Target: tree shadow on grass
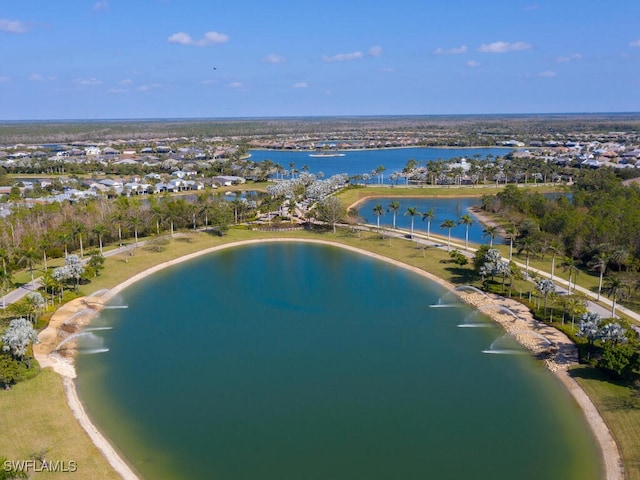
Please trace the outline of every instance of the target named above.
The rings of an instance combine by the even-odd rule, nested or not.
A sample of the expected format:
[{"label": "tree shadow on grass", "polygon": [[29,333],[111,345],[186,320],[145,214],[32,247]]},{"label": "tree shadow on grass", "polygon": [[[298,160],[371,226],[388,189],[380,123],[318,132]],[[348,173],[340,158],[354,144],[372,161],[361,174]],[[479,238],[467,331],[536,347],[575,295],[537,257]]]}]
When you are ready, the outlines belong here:
[{"label": "tree shadow on grass", "polygon": [[603,382],[619,387],[626,388],[626,392],[617,394],[613,392],[609,395],[602,395],[600,402],[606,411],[627,410],[640,410],[640,396],[637,389],[633,388],[633,384],[631,382],[611,377],[597,368],[586,366],[580,366],[569,370],[568,374],[573,378],[592,381]]},{"label": "tree shadow on grass", "polygon": [[478,280],[477,274],[471,269],[458,266],[450,266],[445,268],[451,275],[450,282],[457,285],[466,285],[471,284]]}]

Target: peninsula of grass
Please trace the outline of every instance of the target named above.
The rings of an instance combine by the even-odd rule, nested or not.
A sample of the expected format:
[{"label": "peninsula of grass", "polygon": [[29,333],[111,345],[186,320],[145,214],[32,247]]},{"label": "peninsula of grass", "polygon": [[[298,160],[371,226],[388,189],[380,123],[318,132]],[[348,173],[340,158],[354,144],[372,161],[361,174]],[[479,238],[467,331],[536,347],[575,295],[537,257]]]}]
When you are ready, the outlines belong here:
[{"label": "peninsula of grass", "polygon": [[[437,185],[403,186],[380,185],[354,186],[343,190],[337,195],[344,204],[348,206],[367,198],[376,197],[471,197],[475,196],[480,197],[486,194],[494,194],[504,189],[504,185],[492,184],[482,185],[448,186]],[[541,193],[560,191],[565,187],[547,184],[530,184],[526,185],[519,185],[520,188],[530,188]]]},{"label": "peninsula of grass", "polygon": [[[79,294],[88,295],[102,289],[110,289],[137,274],[168,261],[209,248],[238,241],[274,238],[307,239],[321,239],[340,243],[372,252],[424,270],[455,285],[470,284],[480,287],[480,282],[470,266],[461,266],[452,262],[448,252],[434,247],[421,248],[414,242],[396,238],[383,237],[380,232],[359,232],[354,229],[342,228],[335,234],[325,231],[253,231],[241,228],[233,228],[224,236],[203,232],[186,232],[169,239],[153,240],[130,251],[106,258],[104,271],[89,284],[81,286]],[[49,369],[42,371],[35,379],[18,384],[10,391],[0,392],[0,424],[4,433],[0,436],[0,454],[12,460],[25,459],[44,448],[48,449],[47,459],[76,461],[83,478],[118,478],[72,415],[66,403],[61,379]],[[628,480],[640,480],[640,466],[634,456],[640,445],[640,402],[632,395],[633,389],[613,383],[589,367],[580,367],[575,375],[607,422],[624,456]],[[60,478],[64,473],[37,473],[32,478]]]}]

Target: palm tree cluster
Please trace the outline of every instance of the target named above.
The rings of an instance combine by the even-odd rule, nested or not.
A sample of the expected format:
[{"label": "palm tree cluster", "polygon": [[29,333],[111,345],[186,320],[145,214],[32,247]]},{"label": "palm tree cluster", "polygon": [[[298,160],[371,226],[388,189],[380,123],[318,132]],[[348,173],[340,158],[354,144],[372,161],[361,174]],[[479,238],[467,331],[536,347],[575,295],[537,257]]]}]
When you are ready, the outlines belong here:
[{"label": "palm tree cluster", "polygon": [[[567,167],[557,165],[550,163],[542,163],[530,158],[515,158],[509,154],[504,157],[495,158],[490,154],[483,158],[480,154],[475,154],[470,158],[453,158],[448,160],[438,159],[434,161],[419,162],[412,158],[408,160],[402,171],[393,171],[388,177],[394,185],[400,183],[422,185],[426,184],[437,185],[469,185],[473,186],[491,184],[517,184],[547,182],[558,183],[564,175],[569,176]],[[370,173],[357,174],[352,177],[354,183],[364,182],[366,184],[372,179],[376,179],[376,183],[381,183],[381,173],[379,169],[385,167],[379,167]]]}]

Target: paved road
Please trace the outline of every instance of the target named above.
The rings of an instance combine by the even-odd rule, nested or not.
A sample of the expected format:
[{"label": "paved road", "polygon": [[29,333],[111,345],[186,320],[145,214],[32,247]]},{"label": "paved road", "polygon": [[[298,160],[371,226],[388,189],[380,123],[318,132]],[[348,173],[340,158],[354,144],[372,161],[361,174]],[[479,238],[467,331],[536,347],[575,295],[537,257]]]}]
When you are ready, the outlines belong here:
[{"label": "paved road", "polygon": [[[0,307],[5,308],[7,306],[17,302],[30,293],[37,290],[42,286],[42,282],[40,278],[35,278],[35,279],[21,286],[14,290],[9,292],[0,299]],[[137,247],[135,244],[127,245],[103,252],[103,256],[108,257],[123,253],[129,252],[135,248],[144,245],[146,241],[139,241]],[[83,259],[86,263],[88,260],[88,256]]]}]

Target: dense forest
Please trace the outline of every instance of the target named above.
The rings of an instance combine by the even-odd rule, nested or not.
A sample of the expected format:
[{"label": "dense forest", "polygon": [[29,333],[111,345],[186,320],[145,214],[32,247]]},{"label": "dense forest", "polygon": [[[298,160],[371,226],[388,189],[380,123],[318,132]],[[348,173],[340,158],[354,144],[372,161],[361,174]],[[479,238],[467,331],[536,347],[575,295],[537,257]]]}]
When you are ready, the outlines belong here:
[{"label": "dense forest", "polygon": [[489,212],[498,214],[507,221],[506,234],[512,238],[517,249],[532,255],[557,255],[566,267],[592,271],[609,283],[619,285],[615,296],[620,300],[634,301],[640,282],[640,188],[634,185],[626,186],[608,169],[595,170],[579,170],[566,194],[547,195],[528,192],[511,185],[495,195],[487,195],[482,198],[482,208]]}]

